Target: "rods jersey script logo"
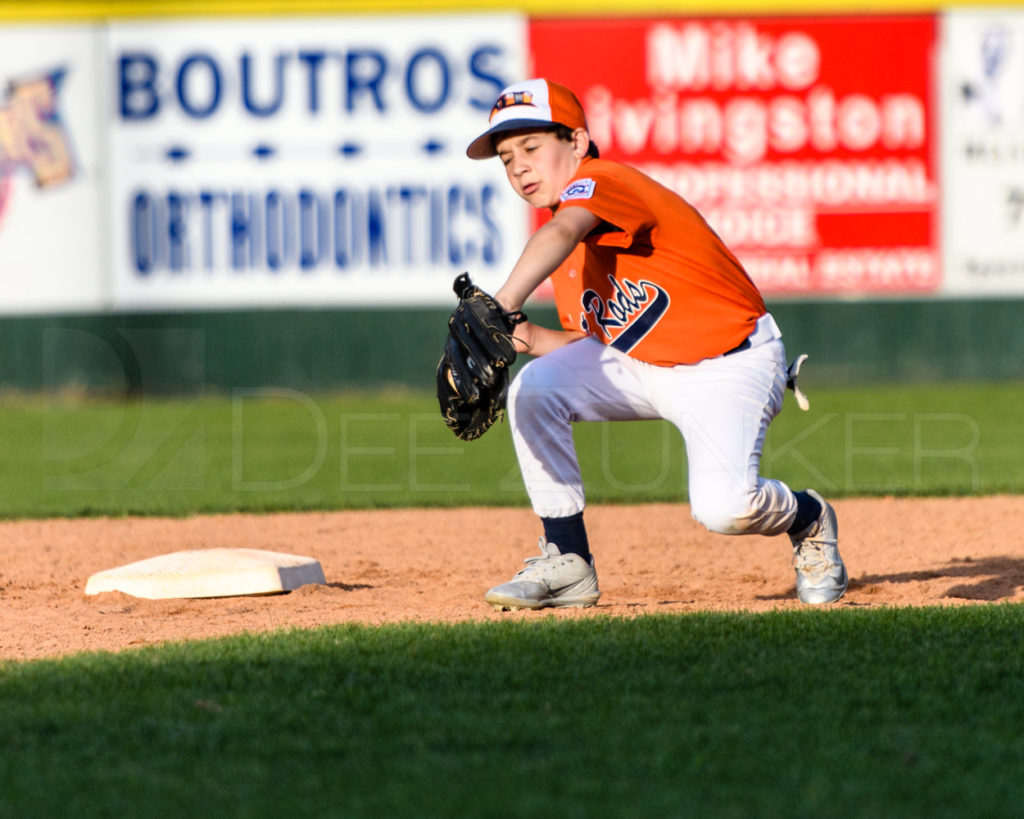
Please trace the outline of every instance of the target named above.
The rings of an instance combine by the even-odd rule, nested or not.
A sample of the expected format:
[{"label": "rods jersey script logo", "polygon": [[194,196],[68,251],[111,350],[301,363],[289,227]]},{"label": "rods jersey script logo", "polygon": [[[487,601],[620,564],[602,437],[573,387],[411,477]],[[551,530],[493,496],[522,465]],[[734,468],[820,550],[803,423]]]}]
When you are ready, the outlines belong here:
[{"label": "rods jersey script logo", "polygon": [[614,276],[608,275],[614,292],[605,297],[590,288],[581,295],[581,328],[590,335],[602,335],[608,345],[625,353],[630,352],[651,332],[669,307],[670,299],[668,292],[658,285],[648,280],[632,281],[624,278],[620,283]]}]

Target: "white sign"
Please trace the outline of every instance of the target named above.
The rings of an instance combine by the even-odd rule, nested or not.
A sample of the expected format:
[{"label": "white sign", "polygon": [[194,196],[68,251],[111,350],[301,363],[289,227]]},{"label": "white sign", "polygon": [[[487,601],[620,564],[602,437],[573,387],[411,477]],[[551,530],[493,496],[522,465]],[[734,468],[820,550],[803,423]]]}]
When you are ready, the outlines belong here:
[{"label": "white sign", "polygon": [[102,306],[103,283],[101,278],[102,226],[100,195],[103,169],[98,162],[98,119],[101,107],[95,94],[99,87],[96,31],[90,27],[50,27],[20,26],[0,30],[0,314],[93,311]]},{"label": "white sign", "polygon": [[524,75],[526,41],[524,20],[515,14],[411,17],[113,23],[110,35],[113,128],[110,206],[115,308],[128,308],[451,303],[450,282],[466,269],[486,288],[500,284],[526,239],[527,210],[510,189],[499,163],[469,161],[464,148],[485,127],[492,102],[504,85]]},{"label": "white sign", "polygon": [[992,295],[1018,295],[1024,292],[1024,12],[1001,10],[950,11],[942,18],[943,160],[943,208],[946,294],[965,296]]}]

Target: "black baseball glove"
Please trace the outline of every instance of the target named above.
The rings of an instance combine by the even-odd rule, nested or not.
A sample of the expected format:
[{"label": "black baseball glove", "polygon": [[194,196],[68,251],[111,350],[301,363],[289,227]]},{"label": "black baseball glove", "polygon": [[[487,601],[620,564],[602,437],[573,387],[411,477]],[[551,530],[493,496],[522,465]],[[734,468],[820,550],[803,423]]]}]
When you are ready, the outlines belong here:
[{"label": "black baseball glove", "polygon": [[459,301],[449,320],[449,333],[437,371],[437,394],[442,417],[459,439],[470,441],[480,437],[502,414],[505,408],[509,381],[509,368],[517,358],[512,336],[515,326],[527,319],[521,311],[510,313],[502,309],[493,298],[472,283],[468,274],[464,273],[455,279],[453,289]]}]

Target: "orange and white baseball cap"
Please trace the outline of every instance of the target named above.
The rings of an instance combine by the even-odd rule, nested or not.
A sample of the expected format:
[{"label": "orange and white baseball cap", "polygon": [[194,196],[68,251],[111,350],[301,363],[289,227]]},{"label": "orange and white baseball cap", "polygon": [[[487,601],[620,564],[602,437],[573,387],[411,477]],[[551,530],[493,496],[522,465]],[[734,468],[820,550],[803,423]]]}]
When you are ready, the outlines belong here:
[{"label": "orange and white baseball cap", "polygon": [[556,124],[564,125],[573,130],[587,127],[586,118],[580,102],[570,89],[553,81],[538,78],[517,82],[505,88],[498,97],[491,111],[488,129],[471,143],[467,149],[467,155],[473,159],[484,159],[496,156],[492,137],[507,131],[549,127]]}]

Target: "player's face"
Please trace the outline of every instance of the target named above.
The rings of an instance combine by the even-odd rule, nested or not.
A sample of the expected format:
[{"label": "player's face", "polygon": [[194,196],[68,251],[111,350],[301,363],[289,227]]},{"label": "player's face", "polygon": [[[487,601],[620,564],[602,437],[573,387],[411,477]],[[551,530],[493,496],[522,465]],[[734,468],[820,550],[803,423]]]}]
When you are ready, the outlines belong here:
[{"label": "player's face", "polygon": [[536,208],[552,207],[558,203],[560,194],[576,172],[580,159],[574,143],[560,139],[551,131],[532,131],[528,132],[516,132],[498,139],[495,146],[498,155],[505,167],[506,173],[513,188],[519,196]]}]

